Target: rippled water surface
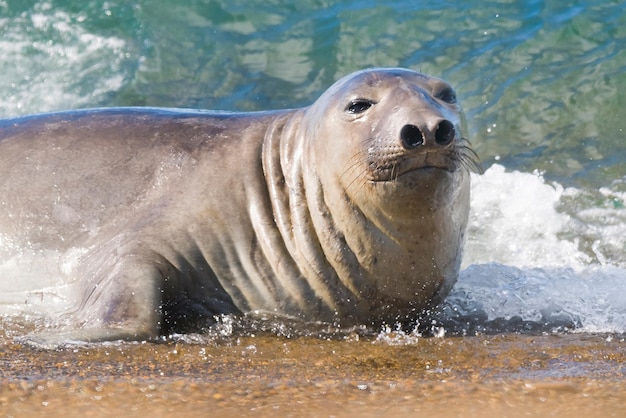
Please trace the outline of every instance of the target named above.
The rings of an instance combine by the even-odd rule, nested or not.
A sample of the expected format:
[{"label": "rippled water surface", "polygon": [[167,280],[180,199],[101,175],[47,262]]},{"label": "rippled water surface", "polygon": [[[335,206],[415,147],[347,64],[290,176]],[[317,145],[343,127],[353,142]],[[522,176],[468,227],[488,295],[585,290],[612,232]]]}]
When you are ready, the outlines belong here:
[{"label": "rippled water surface", "polygon": [[[403,66],[441,77],[454,84],[467,116],[470,139],[481,156],[487,173],[472,178],[472,211],[463,273],[445,304],[422,324],[424,333],[444,338],[424,338],[410,332],[397,338],[413,351],[450,343],[473,351],[475,338],[488,345],[497,337],[462,337],[470,335],[519,335],[519,342],[497,346],[490,355],[501,358],[518,354],[528,362],[517,367],[496,366],[511,373],[510,391],[518,393],[544,379],[590,379],[573,388],[546,389],[542,396],[563,396],[573,403],[588,390],[595,396],[608,393],[592,385],[611,380],[616,386],[614,400],[624,399],[622,369],[609,373],[611,362],[622,355],[621,335],[626,331],[626,6],[622,1],[549,2],[545,1],[386,2],[364,1],[188,1],[0,1],[0,117],[57,110],[101,106],[166,106],[248,111],[306,106],[339,77],[358,69],[375,66]],[[455,354],[434,355],[429,370],[443,370],[442,374],[393,375],[394,366],[412,368],[401,357],[380,357],[368,348],[391,345],[389,330],[354,330],[339,335],[332,329],[306,337],[308,326],[254,321],[237,329],[247,341],[242,349],[236,342],[224,343],[206,336],[180,336],[156,346],[154,353],[137,351],[138,364],[169,361],[165,348],[178,344],[189,350],[233,345],[245,355],[247,346],[254,346],[255,327],[269,328],[271,352],[304,338],[311,351],[301,349],[293,361],[310,370],[319,367],[329,381],[342,378],[324,372],[344,370],[331,356],[311,365],[303,361],[316,351],[315,341],[349,340],[341,349],[342,357],[360,360],[365,370],[371,357],[379,376],[362,374],[353,385],[382,385],[380,402],[389,401],[389,385],[399,378],[402,397],[427,392],[447,379],[464,382],[460,391],[468,396],[475,373],[491,382],[509,378],[467,371],[489,366],[484,360],[465,357],[446,367]],[[9,370],[21,361],[41,361],[41,369],[60,370],[71,360],[71,349],[54,357],[38,357],[10,342],[11,337],[46,323],[10,314],[2,321],[3,373],[11,385],[24,379],[45,379],[45,373],[19,367]],[[307,393],[309,379],[279,374],[291,365],[268,362],[267,358],[242,355],[256,366],[268,363],[276,385],[302,389],[307,396],[337,389],[334,383]],[[22,289],[20,294],[11,293],[0,283],[0,302],[8,313],[19,310],[15,301],[43,296],[47,289]],[[46,390],[5,386],[0,391],[0,410],[19,392],[41,407]],[[554,335],[540,340],[551,356],[523,348],[538,333]],[[113,366],[106,373],[87,376],[86,383],[125,375]],[[229,379],[212,365],[208,379],[194,375],[202,384]],[[602,354],[581,366],[576,358],[591,350]],[[53,394],[72,392],[67,381],[51,389]],[[224,394],[213,386],[211,402],[219,403]],[[598,338],[602,347],[590,347],[584,338]],[[135,350],[142,346],[112,347],[112,351]],[[259,383],[258,389],[272,387],[272,379]],[[0,269],[4,277],[12,271],[6,262]],[[217,351],[213,355],[227,363],[229,356]],[[100,347],[93,356],[105,356]]]}]

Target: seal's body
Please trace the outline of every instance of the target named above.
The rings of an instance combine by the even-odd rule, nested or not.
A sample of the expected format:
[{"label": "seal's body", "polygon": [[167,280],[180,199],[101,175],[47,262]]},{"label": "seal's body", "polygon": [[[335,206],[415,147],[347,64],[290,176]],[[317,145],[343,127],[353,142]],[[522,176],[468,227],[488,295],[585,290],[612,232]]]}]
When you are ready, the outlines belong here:
[{"label": "seal's body", "polygon": [[419,313],[444,297],[458,276],[469,207],[469,164],[473,154],[460,134],[460,112],[451,86],[440,80],[404,69],[376,69],[355,73],[337,82],[310,107],[292,110],[252,113],[225,113],[143,108],[96,109],[32,116],[0,121],[0,254],[14,248],[28,248],[40,253],[28,262],[46,264],[47,270],[80,288],[75,308],[68,313],[76,327],[68,332],[31,337],[43,345],[73,340],[92,341],[151,338],[163,333],[206,324],[214,315],[261,310],[313,320],[332,321],[342,324],[393,322]]}]

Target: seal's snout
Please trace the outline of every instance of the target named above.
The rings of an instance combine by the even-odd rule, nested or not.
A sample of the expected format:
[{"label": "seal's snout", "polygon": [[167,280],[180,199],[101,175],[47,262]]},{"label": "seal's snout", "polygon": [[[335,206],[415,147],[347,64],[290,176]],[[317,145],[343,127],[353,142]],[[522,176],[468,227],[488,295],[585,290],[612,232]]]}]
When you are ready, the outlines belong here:
[{"label": "seal's snout", "polygon": [[423,133],[419,126],[408,124],[403,127],[400,132],[400,137],[402,145],[406,150],[414,149],[421,146],[447,146],[454,140],[456,133],[453,123],[447,120],[442,120],[437,126],[434,134],[430,132]]}]

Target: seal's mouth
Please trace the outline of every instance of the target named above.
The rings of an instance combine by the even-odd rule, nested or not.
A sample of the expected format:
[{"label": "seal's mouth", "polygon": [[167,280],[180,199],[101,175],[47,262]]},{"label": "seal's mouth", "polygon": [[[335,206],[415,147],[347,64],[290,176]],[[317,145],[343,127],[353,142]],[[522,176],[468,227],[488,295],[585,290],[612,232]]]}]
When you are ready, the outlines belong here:
[{"label": "seal's mouth", "polygon": [[373,182],[392,182],[401,181],[402,177],[410,174],[429,173],[442,170],[451,173],[461,170],[477,172],[482,172],[477,156],[466,139],[460,138],[454,141],[455,145],[444,149],[407,152],[403,149],[387,149],[380,152],[370,152],[368,160],[369,180]]}]

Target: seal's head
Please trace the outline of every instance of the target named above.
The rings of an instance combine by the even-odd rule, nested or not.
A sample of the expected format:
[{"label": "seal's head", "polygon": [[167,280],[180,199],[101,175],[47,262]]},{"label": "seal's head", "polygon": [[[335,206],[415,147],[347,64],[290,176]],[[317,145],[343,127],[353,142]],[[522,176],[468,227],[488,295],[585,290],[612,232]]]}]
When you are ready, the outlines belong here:
[{"label": "seal's head", "polygon": [[476,156],[463,135],[463,116],[454,90],[446,81],[409,70],[392,68],[363,70],[345,77],[334,84],[307,110],[307,160],[304,165],[316,180],[327,204],[325,218],[332,218],[332,227],[345,236],[346,248],[352,249],[373,285],[369,298],[382,300],[381,304],[396,307],[398,312],[421,309],[444,297],[457,278],[460,265],[463,241],[469,208],[469,169],[479,169]]},{"label": "seal's head", "polygon": [[[465,129],[460,106],[453,88],[445,81],[406,69],[365,69],[343,78],[326,91],[308,111],[312,114],[319,114],[310,121],[328,120],[328,115],[333,115],[332,123],[319,123],[309,128],[309,132],[315,132],[310,142],[318,167],[323,162],[324,171],[319,173],[323,184],[339,179],[341,186],[355,202],[363,201],[370,205],[375,198],[388,211],[392,210],[395,202],[401,203],[400,210],[406,211],[411,204],[434,204],[429,198],[440,199],[432,193],[449,192],[450,182],[457,183],[466,177],[468,169],[480,171],[476,157],[462,133]],[[411,199],[418,191],[421,196],[420,200]]]}]

